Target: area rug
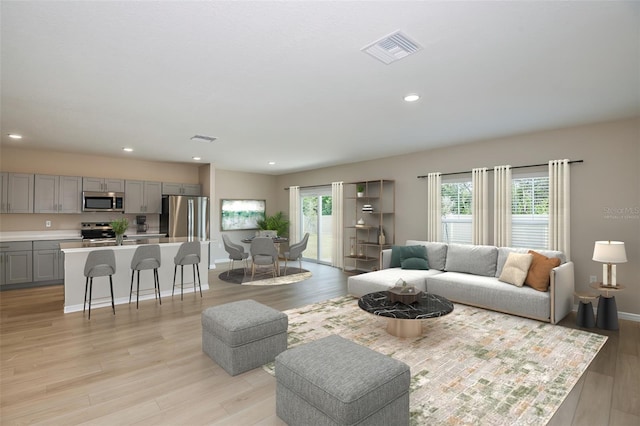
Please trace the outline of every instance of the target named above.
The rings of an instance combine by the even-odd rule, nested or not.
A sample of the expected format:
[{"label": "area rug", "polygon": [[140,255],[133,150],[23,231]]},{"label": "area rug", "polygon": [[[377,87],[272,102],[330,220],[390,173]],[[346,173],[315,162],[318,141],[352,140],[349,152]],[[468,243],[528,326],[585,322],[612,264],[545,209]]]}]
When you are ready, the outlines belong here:
[{"label": "area rug", "polygon": [[[346,296],[292,310],[286,311],[289,319],[288,344],[293,347],[334,333],[409,364],[411,371],[410,399],[411,425],[447,424],[452,425],[542,425],[548,422],[606,341],[605,336],[457,304],[450,315],[423,321],[423,336],[415,338],[397,338],[385,332],[386,320],[367,313],[358,308],[356,299]],[[263,368],[274,375],[274,366],[272,362]]]},{"label": "area rug", "polygon": [[302,281],[311,277],[312,273],[307,270],[293,267],[287,267],[286,274],[284,272],[284,268],[280,268],[280,275],[274,278],[271,273],[259,272],[261,273],[256,273],[253,282],[251,279],[251,271],[247,269],[246,276],[242,268],[232,269],[227,276],[227,271],[220,273],[218,277],[221,280],[232,284],[266,286],[292,284]]}]

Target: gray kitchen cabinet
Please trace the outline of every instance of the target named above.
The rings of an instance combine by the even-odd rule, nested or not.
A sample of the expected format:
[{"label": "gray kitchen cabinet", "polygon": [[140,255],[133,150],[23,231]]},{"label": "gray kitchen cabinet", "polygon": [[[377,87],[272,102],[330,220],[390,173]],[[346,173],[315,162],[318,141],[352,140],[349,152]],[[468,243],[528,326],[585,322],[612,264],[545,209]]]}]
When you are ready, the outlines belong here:
[{"label": "gray kitchen cabinet", "polygon": [[144,213],[145,202],[144,197],[144,181],[135,181],[127,180],[125,183],[125,213]]},{"label": "gray kitchen cabinet", "polygon": [[162,185],[162,194],[165,195],[182,195],[181,192],[182,188],[182,184],[178,183],[169,183],[163,182]]},{"label": "gray kitchen cabinet", "polygon": [[169,183],[165,182],[162,185],[162,195],[184,195],[197,196],[201,195],[201,185],[197,184],[170,183]]},{"label": "gray kitchen cabinet", "polygon": [[59,281],[64,280],[64,254],[60,249],[60,242],[76,241],[74,240],[51,240],[47,241],[33,241],[33,282],[50,281]]},{"label": "gray kitchen cabinet", "polygon": [[137,181],[127,180],[125,183],[125,213],[129,213],[136,214],[141,213],[154,214],[160,214],[162,207],[162,186],[161,182],[145,181]]},{"label": "gray kitchen cabinet", "polygon": [[59,176],[45,175],[35,175],[34,182],[34,213],[57,213],[58,209],[59,199],[58,195],[59,189]]},{"label": "gray kitchen cabinet", "polygon": [[33,213],[34,191],[34,175],[21,173],[3,173],[2,181],[2,198],[1,202],[2,206],[1,213]]},{"label": "gray kitchen cabinet", "polygon": [[59,279],[59,255],[60,251],[56,242],[55,247],[51,247],[51,245],[46,242],[35,241],[33,251],[33,282],[55,280]]},{"label": "gray kitchen cabinet", "polygon": [[0,285],[27,283],[32,282],[33,272],[32,241],[25,241],[23,242],[4,242],[0,243]]},{"label": "gray kitchen cabinet", "polygon": [[78,176],[60,176],[59,189],[60,187],[59,196],[59,202],[60,206],[59,213],[82,213],[82,203],[81,199],[82,191],[82,178]]},{"label": "gray kitchen cabinet", "polygon": [[183,184],[183,191],[182,195],[193,196],[200,196],[202,192],[201,189],[201,185],[197,184]]},{"label": "gray kitchen cabinet", "polygon": [[35,175],[34,196],[34,213],[81,213],[81,196],[82,178],[75,176]]},{"label": "gray kitchen cabinet", "polygon": [[161,182],[145,182],[145,213],[151,213],[160,214],[162,211],[162,193]]},{"label": "gray kitchen cabinet", "polygon": [[82,182],[82,191],[101,192],[125,192],[125,182],[123,179],[103,178],[83,177]]},{"label": "gray kitchen cabinet", "polygon": [[202,192],[201,189],[201,185],[197,184],[183,184],[183,194],[181,195],[194,196],[200,196]]}]

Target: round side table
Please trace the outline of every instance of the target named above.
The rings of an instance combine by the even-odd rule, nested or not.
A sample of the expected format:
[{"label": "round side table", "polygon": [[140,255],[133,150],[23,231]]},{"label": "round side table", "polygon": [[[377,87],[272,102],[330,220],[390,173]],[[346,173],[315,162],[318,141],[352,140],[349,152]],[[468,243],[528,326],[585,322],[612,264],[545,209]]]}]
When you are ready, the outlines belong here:
[{"label": "round side table", "polygon": [[596,324],[598,328],[609,330],[619,330],[617,307],[614,294],[609,294],[624,290],[625,286],[619,284],[615,286],[606,286],[601,283],[593,283],[589,286],[603,293],[600,298],[598,303]]},{"label": "round side table", "polygon": [[596,323],[593,308],[592,301],[598,298],[600,296],[595,294],[589,293],[583,293],[575,292],[574,295],[579,298],[579,304],[576,321],[576,325],[583,328],[591,328],[595,327]]}]

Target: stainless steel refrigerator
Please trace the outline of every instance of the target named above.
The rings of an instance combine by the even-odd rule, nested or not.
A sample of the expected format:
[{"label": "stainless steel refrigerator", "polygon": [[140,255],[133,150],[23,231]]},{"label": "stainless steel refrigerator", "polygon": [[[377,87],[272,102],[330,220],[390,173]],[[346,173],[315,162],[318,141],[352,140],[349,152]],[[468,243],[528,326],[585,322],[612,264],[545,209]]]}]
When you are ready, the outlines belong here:
[{"label": "stainless steel refrigerator", "polygon": [[196,196],[164,196],[162,200],[162,212],[160,216],[160,233],[164,233],[169,237],[191,237],[203,239],[208,239],[209,231],[209,198]]}]

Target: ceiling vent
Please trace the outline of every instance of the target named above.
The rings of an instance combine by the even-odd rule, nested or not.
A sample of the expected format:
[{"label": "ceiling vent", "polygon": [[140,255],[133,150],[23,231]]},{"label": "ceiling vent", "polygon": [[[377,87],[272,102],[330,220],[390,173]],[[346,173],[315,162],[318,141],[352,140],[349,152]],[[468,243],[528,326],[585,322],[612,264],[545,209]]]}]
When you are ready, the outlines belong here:
[{"label": "ceiling vent", "polygon": [[195,135],[190,138],[191,140],[208,142],[212,142],[216,140],[218,138],[214,137],[211,137],[203,135]]},{"label": "ceiling vent", "polygon": [[423,48],[417,43],[399,30],[388,35],[361,49],[361,50],[386,64],[389,64],[421,50]]}]

